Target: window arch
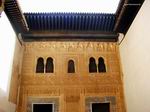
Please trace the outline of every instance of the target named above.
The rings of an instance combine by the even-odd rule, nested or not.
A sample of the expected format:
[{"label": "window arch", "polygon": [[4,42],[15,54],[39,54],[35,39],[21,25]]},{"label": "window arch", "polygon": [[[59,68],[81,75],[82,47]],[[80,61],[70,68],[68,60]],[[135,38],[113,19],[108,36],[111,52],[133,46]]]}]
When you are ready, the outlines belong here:
[{"label": "window arch", "polygon": [[39,59],[38,57],[36,68],[36,73],[44,73],[44,60],[41,56]]},{"label": "window arch", "polygon": [[97,67],[95,59],[92,57],[89,59],[89,72],[92,73],[93,73],[97,72]]},{"label": "window arch", "polygon": [[46,73],[53,73],[54,71],[53,59],[50,57],[48,59],[47,57],[46,66]]},{"label": "window arch", "polygon": [[75,65],[73,60],[69,60],[68,63],[68,73],[75,73]]},{"label": "window arch", "polygon": [[98,71],[101,72],[106,72],[106,69],[104,60],[101,56],[98,60]]}]

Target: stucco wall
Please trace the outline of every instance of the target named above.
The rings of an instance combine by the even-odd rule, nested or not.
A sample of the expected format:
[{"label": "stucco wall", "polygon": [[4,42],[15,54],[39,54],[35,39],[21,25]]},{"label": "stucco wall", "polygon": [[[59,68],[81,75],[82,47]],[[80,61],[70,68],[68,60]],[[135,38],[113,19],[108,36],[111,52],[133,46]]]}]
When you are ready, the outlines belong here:
[{"label": "stucco wall", "polygon": [[[53,102],[52,99],[57,98],[59,99],[59,109],[63,112],[92,112],[89,108],[89,103],[94,102],[110,102],[110,108],[111,112],[125,112],[124,103],[123,91],[122,86],[122,79],[120,73],[120,66],[118,54],[118,47],[117,43],[107,42],[94,42],[72,41],[71,42],[65,41],[48,41],[44,42],[24,42],[24,50],[21,75],[22,76],[21,81],[20,97],[19,104],[17,108],[17,112],[24,112],[28,109],[29,112],[30,112],[32,108],[31,103],[38,102]],[[54,73],[35,73],[36,69],[37,61],[40,56],[44,59],[44,66],[46,65],[46,61],[49,57],[53,58],[54,69]],[[105,63],[106,69],[106,73],[98,72],[93,73],[89,73],[89,61],[91,57],[95,58],[96,64],[97,66],[99,57],[103,57]],[[68,63],[69,60],[74,60],[75,68],[75,73],[67,73]]]},{"label": "stucco wall", "polygon": [[124,40],[120,46],[120,51],[122,63],[124,78],[124,83],[125,93],[127,108],[128,112],[150,112],[150,85],[149,87],[150,79],[150,33],[150,0],[145,0],[145,1],[138,14],[130,28],[126,35]]},{"label": "stucco wall", "polygon": [[23,45],[21,45],[19,41],[17,40],[19,39],[17,39],[15,47],[13,62],[12,73],[10,85],[9,96],[9,101],[15,104],[17,104],[17,100],[18,92],[19,88],[18,90],[21,80],[20,82],[21,78],[21,70],[22,64],[23,50]]},{"label": "stucco wall", "polygon": [[[23,50],[19,42],[18,41],[17,39],[16,42],[16,43],[13,61],[12,72],[13,73],[10,73],[11,80],[10,83],[8,81],[8,86],[10,90],[8,90],[9,93],[6,92],[4,91],[0,88],[0,112],[15,112],[17,99],[17,94],[19,81],[18,79],[20,72],[21,67],[20,69],[22,62],[21,64],[22,58]],[[9,95],[9,96],[8,98],[8,93]]]},{"label": "stucco wall", "polygon": [[[8,90],[9,93],[6,92],[4,91],[0,88],[0,112],[15,112],[16,105],[17,101],[17,94],[19,82],[18,78],[20,73],[22,58],[23,51],[22,47],[18,41],[17,39],[16,42],[16,43],[13,61],[12,72],[10,76],[11,78],[10,84],[8,81],[8,85],[10,88],[9,92]],[[9,95],[9,96],[8,98],[8,93]]]},{"label": "stucco wall", "polygon": [[0,112],[15,112],[15,106],[16,108],[15,104],[8,102],[7,97],[5,92],[3,92],[0,88]]},{"label": "stucco wall", "polygon": [[15,112],[15,104],[10,103],[8,100],[9,91],[10,87],[10,83],[12,67],[12,66],[14,51],[16,38],[15,40],[15,34],[4,12],[3,12],[0,18],[0,53],[1,51],[0,58],[0,112]]}]

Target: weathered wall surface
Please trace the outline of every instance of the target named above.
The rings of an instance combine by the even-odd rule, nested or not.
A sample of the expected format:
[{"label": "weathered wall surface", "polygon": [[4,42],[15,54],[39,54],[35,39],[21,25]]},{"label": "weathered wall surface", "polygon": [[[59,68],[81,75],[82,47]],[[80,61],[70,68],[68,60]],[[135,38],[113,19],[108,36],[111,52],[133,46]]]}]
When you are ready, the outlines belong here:
[{"label": "weathered wall surface", "polygon": [[[100,103],[110,102],[111,112],[125,112],[123,92],[121,75],[120,72],[120,67],[118,53],[118,47],[116,43],[87,42],[58,42],[52,41],[50,42],[33,42],[25,43],[24,55],[23,57],[22,68],[21,87],[19,104],[18,109],[19,112],[31,112],[32,107],[32,103],[52,102],[56,104],[56,111],[63,112],[90,112],[90,102],[102,102]],[[54,73],[36,73],[36,66],[38,57],[43,57],[45,62],[48,57],[52,57],[54,61]],[[90,73],[88,68],[89,64],[89,57],[94,57],[98,65],[98,58],[103,57],[105,61],[106,69],[107,73]],[[74,73],[67,73],[67,64],[70,59],[74,60],[76,72]]]},{"label": "weathered wall surface", "polygon": [[19,73],[22,73],[19,70],[19,69],[22,65],[20,63],[22,59],[21,60],[21,56],[23,53],[22,48],[19,42],[18,41],[17,39],[16,41],[15,50],[13,64],[11,68],[12,68],[12,72],[10,73],[13,73],[9,76],[11,77],[10,84],[8,81],[8,86],[10,90],[9,90],[7,94],[5,91],[4,91],[0,89],[0,112],[15,112],[16,108],[17,97],[18,85],[18,77]]},{"label": "weathered wall surface", "polygon": [[[14,54],[15,48],[15,44],[18,43],[15,38],[16,36],[7,17],[3,11],[2,14],[0,18],[0,50],[1,54],[0,55],[0,112],[15,112],[16,106],[16,105],[8,100],[9,99],[10,85],[12,73],[12,66]],[[0,10],[1,12],[1,7]],[[5,0],[1,0],[3,1]]]},{"label": "weathered wall surface", "polygon": [[0,112],[15,112],[16,105],[8,101],[8,99],[5,92],[2,92],[4,91],[0,89]]},{"label": "weathered wall surface", "polygon": [[22,47],[18,40],[17,39],[16,43],[14,55],[13,62],[12,72],[11,79],[10,87],[9,96],[9,101],[15,104],[17,104],[17,98],[18,92],[19,88],[18,90],[20,83],[20,79],[21,75],[20,77],[21,73],[22,62],[23,54],[23,45]]},{"label": "weathered wall surface", "polygon": [[126,99],[127,108],[128,112],[150,112],[150,106],[149,108],[150,102],[150,88],[149,84],[150,80],[150,36],[149,38],[150,30],[150,5],[150,0],[145,0],[145,1],[139,12],[136,17],[130,28],[125,37],[125,38],[120,47],[120,49],[122,64],[124,76],[125,93]]}]

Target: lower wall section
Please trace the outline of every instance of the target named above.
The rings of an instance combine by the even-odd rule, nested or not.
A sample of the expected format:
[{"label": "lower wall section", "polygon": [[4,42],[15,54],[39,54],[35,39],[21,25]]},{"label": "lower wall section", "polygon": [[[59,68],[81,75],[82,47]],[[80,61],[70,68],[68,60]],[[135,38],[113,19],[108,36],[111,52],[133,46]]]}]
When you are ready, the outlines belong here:
[{"label": "lower wall section", "polygon": [[[61,97],[57,97],[53,96],[54,97],[44,97],[46,98],[38,97],[28,97],[27,102],[27,112],[31,112],[35,111],[33,109],[34,104],[43,104],[41,105],[48,104],[53,105],[52,108],[53,112],[59,112],[60,110],[60,103]],[[100,97],[96,96],[98,97],[88,97],[84,98],[85,104],[85,111],[88,112],[92,112],[92,104],[94,103],[98,103],[96,104],[100,103],[104,104],[105,103],[109,103],[109,110],[110,108],[111,112],[115,112],[117,111],[116,98],[115,96],[110,96]],[[82,107],[83,109],[81,102],[80,97],[73,97],[72,95],[72,97],[66,100],[66,112],[79,112]]]},{"label": "lower wall section", "polygon": [[54,112],[92,112],[91,109],[91,104],[94,103],[109,103],[110,105],[110,112],[125,112],[124,100],[122,90],[122,86],[114,85],[113,86],[109,85],[110,86],[98,86],[95,88],[91,86],[82,87],[76,86],[68,86],[61,88],[63,87],[50,87],[49,89],[47,85],[47,87],[27,86],[29,87],[22,88],[21,92],[20,101],[18,108],[18,112],[32,112],[33,104],[36,103],[53,103],[54,105]]}]

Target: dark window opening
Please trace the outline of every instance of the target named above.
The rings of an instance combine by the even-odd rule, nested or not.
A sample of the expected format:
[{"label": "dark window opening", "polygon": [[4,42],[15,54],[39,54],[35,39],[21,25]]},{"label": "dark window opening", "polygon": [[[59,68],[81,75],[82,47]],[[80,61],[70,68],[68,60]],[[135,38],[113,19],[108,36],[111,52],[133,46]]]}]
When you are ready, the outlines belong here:
[{"label": "dark window opening", "polygon": [[110,103],[92,103],[92,112],[110,112]]},{"label": "dark window opening", "polygon": [[1,6],[2,4],[2,0],[0,0],[0,7],[3,7]]},{"label": "dark window opening", "polygon": [[104,60],[101,56],[98,60],[98,71],[101,72],[106,72],[106,68],[105,65]]},{"label": "dark window opening", "polygon": [[36,68],[36,73],[44,73],[44,59],[42,58],[38,58]]},{"label": "dark window opening", "polygon": [[89,72],[92,73],[93,73],[97,72],[97,67],[95,59],[92,57],[89,59]]},{"label": "dark window opening", "polygon": [[33,112],[53,112],[53,104],[33,104]]},{"label": "dark window opening", "polygon": [[68,63],[68,73],[75,73],[75,65],[73,60],[69,60]]},{"label": "dark window opening", "polygon": [[53,59],[49,57],[48,59],[47,57],[46,66],[46,73],[53,73],[54,71]]}]

